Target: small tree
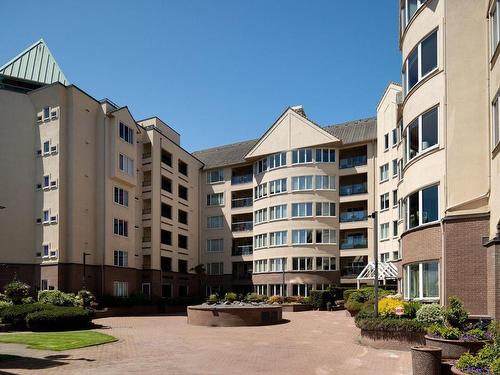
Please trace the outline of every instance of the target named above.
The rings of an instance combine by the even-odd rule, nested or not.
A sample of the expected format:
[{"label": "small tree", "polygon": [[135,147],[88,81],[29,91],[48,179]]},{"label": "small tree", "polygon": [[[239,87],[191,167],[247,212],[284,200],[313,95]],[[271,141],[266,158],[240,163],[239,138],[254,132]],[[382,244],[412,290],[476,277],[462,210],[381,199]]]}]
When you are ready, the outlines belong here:
[{"label": "small tree", "polygon": [[28,297],[30,288],[28,285],[19,281],[13,281],[5,286],[4,294],[8,300],[9,300],[14,304],[22,304],[23,299]]},{"label": "small tree", "polygon": [[451,296],[448,300],[448,306],[444,309],[443,314],[445,319],[449,326],[461,329],[463,329],[468,317],[468,314],[464,307],[463,302],[459,298]]}]

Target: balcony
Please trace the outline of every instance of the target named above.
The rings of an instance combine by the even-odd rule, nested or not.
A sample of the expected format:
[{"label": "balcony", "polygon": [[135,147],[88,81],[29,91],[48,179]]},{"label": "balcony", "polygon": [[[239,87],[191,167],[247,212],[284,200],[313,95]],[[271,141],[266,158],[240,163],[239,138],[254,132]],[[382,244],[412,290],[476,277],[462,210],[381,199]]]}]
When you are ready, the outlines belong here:
[{"label": "balcony", "polygon": [[244,221],[240,222],[234,222],[231,227],[233,232],[241,232],[252,231],[253,229],[253,221]]},{"label": "balcony", "polygon": [[366,155],[363,155],[359,156],[355,156],[342,159],[339,160],[339,168],[342,169],[351,168],[359,166],[362,166],[367,164],[367,157]]},{"label": "balcony", "polygon": [[238,198],[232,199],[231,203],[231,207],[233,208],[237,208],[252,207],[253,205],[253,198],[251,197],[245,197],[243,198]]},{"label": "balcony", "polygon": [[348,237],[343,241],[341,241],[340,245],[340,249],[342,250],[357,249],[367,248],[368,244],[368,241],[366,237]]},{"label": "balcony", "polygon": [[247,165],[245,166],[233,168],[231,174],[232,172],[231,183],[232,185],[236,185],[240,184],[251,183],[253,179],[253,172],[252,165]]},{"label": "balcony", "polygon": [[355,278],[359,275],[366,265],[368,261],[368,256],[356,256],[354,257],[341,257],[340,261],[340,265],[341,277],[351,278]]},{"label": "balcony", "polygon": [[339,217],[341,223],[351,222],[366,221],[368,217],[367,212],[368,211],[361,210],[359,211],[341,212],[340,215],[340,219]]},{"label": "balcony", "polygon": [[252,255],[253,253],[253,245],[241,245],[239,246],[234,246],[232,249],[232,256]]},{"label": "balcony", "polygon": [[253,176],[252,174],[248,174],[246,175],[232,176],[231,179],[231,184],[234,185],[248,183],[252,182]]},{"label": "balcony", "polygon": [[340,196],[347,196],[359,194],[363,194],[367,193],[367,184],[368,183],[364,182],[362,183],[358,183],[345,185],[341,185],[340,188]]},{"label": "balcony", "polygon": [[366,266],[351,266],[349,267],[343,267],[341,270],[341,276],[344,277],[357,277],[361,272],[364,268]]}]

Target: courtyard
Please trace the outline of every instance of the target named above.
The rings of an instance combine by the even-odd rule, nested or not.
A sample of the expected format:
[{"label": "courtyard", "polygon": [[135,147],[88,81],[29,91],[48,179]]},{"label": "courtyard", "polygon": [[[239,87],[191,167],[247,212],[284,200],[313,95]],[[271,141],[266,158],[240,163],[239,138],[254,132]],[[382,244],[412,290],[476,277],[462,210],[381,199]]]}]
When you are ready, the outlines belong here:
[{"label": "courtyard", "polygon": [[346,312],[309,311],[297,313],[283,313],[286,323],[270,326],[221,328],[188,326],[185,315],[175,315],[103,318],[93,321],[103,326],[98,331],[117,337],[118,342],[61,352],[30,349],[18,344],[0,344],[0,352],[4,355],[14,355],[22,358],[0,360],[0,373],[23,374],[27,373],[48,374],[117,374],[129,373],[160,374],[312,374],[320,375],[337,374],[411,374],[411,357],[408,351],[378,350],[359,345],[356,341],[360,331],[354,326],[353,319],[346,316]]}]

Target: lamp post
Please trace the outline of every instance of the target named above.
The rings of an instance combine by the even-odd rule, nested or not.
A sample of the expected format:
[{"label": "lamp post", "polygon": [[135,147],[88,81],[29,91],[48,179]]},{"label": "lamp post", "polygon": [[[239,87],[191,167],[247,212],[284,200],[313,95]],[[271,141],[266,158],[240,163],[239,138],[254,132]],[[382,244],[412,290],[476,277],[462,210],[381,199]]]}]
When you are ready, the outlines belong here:
[{"label": "lamp post", "polygon": [[286,258],[282,258],[282,291],[283,297],[286,297],[286,285],[285,274],[285,270]]},{"label": "lamp post", "polygon": [[82,285],[82,289],[85,290],[86,288],[86,257],[92,254],[84,252],[83,253],[83,272]]},{"label": "lamp post", "polygon": [[377,213],[375,210],[370,216],[373,220],[373,224],[374,248],[373,252],[374,262],[374,316],[378,318],[378,302],[379,298],[378,287],[378,220]]}]

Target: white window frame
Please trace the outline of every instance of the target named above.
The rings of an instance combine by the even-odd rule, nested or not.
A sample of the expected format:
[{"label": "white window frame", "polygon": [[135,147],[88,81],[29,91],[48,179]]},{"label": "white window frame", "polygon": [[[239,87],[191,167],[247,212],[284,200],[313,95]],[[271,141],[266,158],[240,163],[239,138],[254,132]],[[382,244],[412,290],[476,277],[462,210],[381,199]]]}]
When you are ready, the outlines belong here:
[{"label": "white window frame", "polygon": [[[312,191],[313,189],[313,175],[308,175],[304,176],[294,176],[292,177],[291,190],[294,191]],[[303,187],[305,188],[301,188],[301,185],[305,186]],[[297,185],[296,187],[295,189],[295,185]]]},{"label": "white window frame", "polygon": [[380,197],[380,211],[384,211],[389,209],[390,207],[390,199],[388,191],[387,193],[381,194]]},{"label": "white window frame", "polygon": [[263,209],[256,210],[254,213],[254,223],[256,224],[260,224],[268,221],[268,210],[267,208],[263,208]]},{"label": "white window frame", "polygon": [[217,239],[207,239],[207,243],[206,252],[209,253],[217,253],[224,252],[224,241],[221,237]]},{"label": "white window frame", "polygon": [[207,275],[224,275],[224,262],[210,262],[212,263],[207,263]]},{"label": "white window frame", "polygon": [[253,240],[254,240],[253,247],[255,249],[259,249],[266,248],[268,247],[267,240],[267,233],[264,233],[260,234],[254,235]]},{"label": "white window frame", "polygon": [[[416,158],[439,147],[440,141],[440,136],[439,132],[440,128],[440,114],[439,105],[435,105],[420,114],[407,125],[404,131],[405,133],[405,139],[406,139],[404,152],[406,157],[407,163]],[[422,149],[422,131],[423,127],[422,124],[422,120],[423,116],[434,110],[438,111],[436,112],[437,123],[437,139],[435,144],[424,149]],[[418,153],[410,159],[410,138],[409,134],[410,126],[417,120],[418,142]]]},{"label": "white window frame", "polygon": [[492,103],[492,149],[495,149],[500,143],[500,113],[499,98],[500,94],[497,94],[494,99]]},{"label": "white window frame", "polygon": [[119,134],[119,138],[123,140],[125,142],[131,145],[135,144],[134,143],[134,130],[130,127],[124,123],[120,121],[119,124],[118,130]]},{"label": "white window frame", "polygon": [[267,272],[268,268],[267,269],[268,264],[268,260],[266,259],[257,259],[259,260],[254,260],[254,265],[252,273],[263,273]]},{"label": "white window frame", "polygon": [[315,178],[315,189],[318,190],[336,190],[336,176],[334,175],[316,175]]},{"label": "white window frame", "polygon": [[[311,229],[293,229],[292,232],[292,245],[309,245],[314,244],[314,231]],[[309,231],[310,233],[311,242],[307,242]],[[299,242],[295,242],[294,239],[296,232],[297,234],[297,238]],[[306,240],[303,243],[302,240]],[[304,234],[305,236],[302,235]]]},{"label": "white window frame", "polygon": [[260,199],[268,196],[267,182],[257,185],[254,189],[254,200]]},{"label": "white window frame", "polygon": [[207,207],[220,206],[224,206],[224,194],[223,192],[221,193],[215,193],[207,194],[207,199],[206,204],[207,202]]},{"label": "white window frame", "polygon": [[[336,150],[331,148],[319,148],[315,149],[315,162],[318,163],[335,163],[336,161]],[[328,160],[325,160],[324,155],[325,151],[326,151],[328,156],[327,157]],[[318,152],[321,154],[320,158],[318,158]],[[332,158],[332,154],[333,156],[333,161]]]},{"label": "white window frame", "polygon": [[[337,231],[334,229],[316,229],[315,232],[315,243],[321,245],[326,245],[337,244]],[[321,242],[318,242],[318,232],[321,232]],[[329,237],[327,238],[328,242],[325,242],[326,237]],[[329,234],[325,237],[325,232]]]},{"label": "white window frame", "polygon": [[286,271],[287,258],[281,257],[277,257],[279,258],[273,258],[269,259],[269,272],[282,272]]},{"label": "white window frame", "polygon": [[[287,204],[280,204],[282,205],[278,205],[269,207],[269,221],[283,220],[288,218],[287,211]],[[280,213],[279,217],[275,214]],[[274,213],[274,219],[272,216]]]},{"label": "white window frame", "polygon": [[[296,203],[292,203],[291,212],[291,217],[292,219],[297,218],[302,218],[313,217],[314,214],[313,209],[313,202],[298,202]],[[296,208],[297,214],[298,215],[294,215],[294,208]],[[308,210],[310,206],[310,215],[308,214]]]},{"label": "white window frame", "polygon": [[[314,270],[315,267],[314,262],[315,261],[314,257],[308,256],[301,256],[297,257],[292,257],[292,271],[310,271]],[[295,259],[297,259],[297,269],[293,269],[293,264]],[[304,260],[305,264],[304,262],[305,267],[303,269],[301,266],[301,260]],[[308,260],[310,260],[310,269],[308,266]]]},{"label": "white window frame", "polygon": [[[224,216],[222,215],[215,215],[211,216],[208,216],[207,219],[207,229],[220,229],[224,227]],[[210,225],[211,221],[214,221],[217,220],[217,222],[218,224],[220,219],[220,226],[212,226]],[[215,219],[216,217],[217,219]]]},{"label": "white window frame", "polygon": [[[117,236],[128,238],[129,229],[128,222],[127,220],[117,218],[113,218],[113,234]],[[118,232],[115,232],[115,224],[119,225],[118,226]],[[121,232],[120,229],[120,224],[123,230]]]},{"label": "white window frame", "polygon": [[[42,249],[41,253],[43,258],[49,258],[50,254],[51,244],[49,243],[43,243],[42,245]],[[46,255],[45,252],[45,247],[47,250]]]},{"label": "white window frame", "polygon": [[[316,206],[315,215],[317,217],[336,217],[336,203],[334,202],[316,202]],[[332,206],[333,208],[333,215],[332,212]]]},{"label": "white window frame", "polygon": [[273,180],[269,182],[269,196],[273,195],[282,194],[287,192],[287,178],[280,178],[282,179]]},{"label": "white window frame", "polygon": [[[409,300],[410,282],[409,271],[409,267],[413,265],[418,264],[419,268],[419,281],[418,279],[419,287],[419,297],[412,299],[419,301],[423,300],[426,301],[439,301],[441,293],[441,288],[440,290],[442,280],[441,279],[441,274],[440,270],[441,266],[439,261],[435,260],[431,261],[428,261],[408,264],[404,266],[404,298]],[[438,293],[438,297],[424,297],[423,292],[423,279],[424,281],[423,273],[423,265],[427,263],[437,263],[438,289],[437,287]]]},{"label": "white window frame", "polygon": [[271,170],[286,166],[287,164],[287,156],[286,152],[281,152],[283,153],[276,153],[269,156],[268,166],[268,170]]},{"label": "white window frame", "polygon": [[[336,270],[336,266],[337,260],[336,262],[336,257],[330,257],[321,256],[319,257],[315,257],[315,262],[314,266],[316,271],[334,271]],[[321,265],[318,269],[318,260],[320,260]],[[327,264],[329,265],[325,268],[326,263]],[[333,268],[332,265],[332,258],[333,260]]]},{"label": "white window frame", "polygon": [[380,167],[380,173],[379,178],[380,184],[389,180],[389,163],[386,163],[381,166]]},{"label": "white window frame", "polygon": [[[435,183],[421,188],[417,191],[415,191],[407,195],[404,200],[405,202],[405,209],[406,223],[405,228],[408,230],[412,229],[417,228],[423,225],[428,225],[436,223],[440,221],[440,209],[441,205],[440,188],[440,183]],[[438,212],[437,219],[431,222],[423,223],[423,202],[422,195],[423,191],[434,186],[437,186],[437,210]],[[418,225],[411,228],[409,227],[410,223],[410,214],[409,199],[413,194],[418,193],[419,205],[418,209],[419,215],[418,221]]]},{"label": "white window frame", "polygon": [[119,267],[128,267],[128,251],[120,250],[114,250],[113,253],[113,265]]},{"label": "white window frame", "polygon": [[402,31],[403,33],[409,23],[415,16],[418,12],[419,9],[424,5],[427,0],[417,0],[417,9],[416,9],[414,14],[410,17],[409,18],[409,13],[408,0],[404,0],[403,8],[401,10],[402,16],[401,14],[402,20]]},{"label": "white window frame", "polygon": [[[224,182],[224,170],[222,169],[213,169],[215,170],[211,170],[207,171],[207,184],[214,184]],[[212,178],[215,173],[217,177],[218,178],[213,180]]]},{"label": "white window frame", "polygon": [[494,56],[500,42],[500,21],[499,16],[500,4],[500,0],[494,0],[492,8],[489,14],[490,30],[490,38],[491,56]]},{"label": "white window frame", "polygon": [[128,282],[122,281],[114,281],[113,284],[113,295],[117,297],[128,297]]},{"label": "white window frame", "polygon": [[389,223],[384,223],[380,224],[380,235],[379,240],[381,241],[389,239],[390,235],[389,232],[390,230]]},{"label": "white window frame", "polygon": [[127,190],[120,187],[115,186],[113,190],[113,202],[117,204],[124,207],[129,207],[129,193]]},{"label": "white window frame", "polygon": [[[298,149],[292,150],[292,165],[303,164],[308,164],[313,163],[313,149],[311,148],[300,148],[302,149]],[[309,161],[307,157],[308,153],[310,153],[310,159]],[[295,163],[294,159],[296,159]]]},{"label": "white window frame", "polygon": [[119,153],[119,170],[124,173],[130,176],[134,176],[134,160],[125,155],[121,153]]},{"label": "white window frame", "polygon": [[287,246],[288,242],[288,231],[283,231],[269,232],[269,247],[274,247]]}]

